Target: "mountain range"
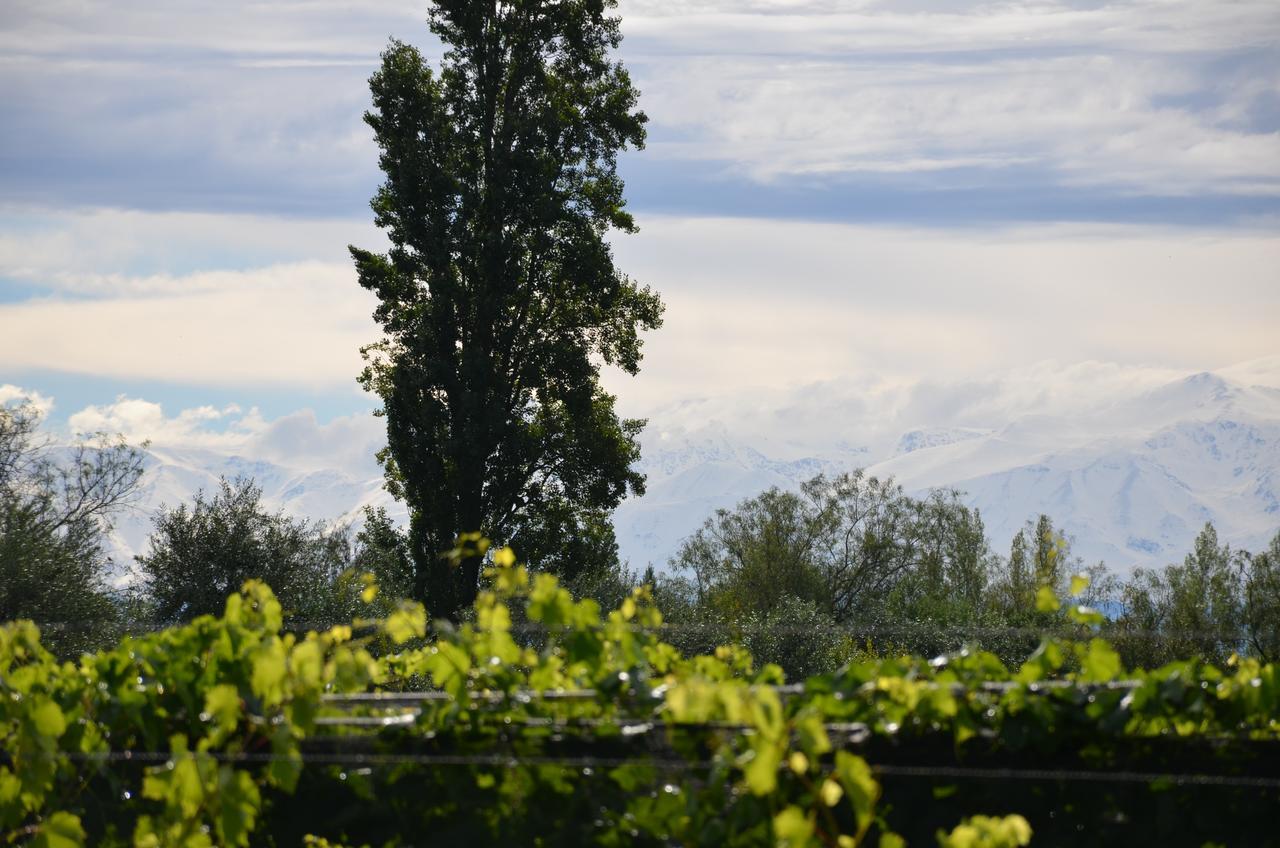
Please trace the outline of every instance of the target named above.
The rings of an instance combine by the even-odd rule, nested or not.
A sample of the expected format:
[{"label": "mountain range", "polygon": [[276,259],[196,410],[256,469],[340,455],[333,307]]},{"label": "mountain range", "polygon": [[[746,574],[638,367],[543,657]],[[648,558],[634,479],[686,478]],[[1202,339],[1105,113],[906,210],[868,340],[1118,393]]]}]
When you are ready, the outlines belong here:
[{"label": "mountain range", "polygon": [[[1279,356],[1206,373],[1128,372],[1095,363],[1057,370],[1052,381],[1037,367],[1006,378],[958,385],[825,383],[743,397],[686,399],[649,413],[639,466],[648,479],[645,496],[626,500],[614,515],[621,556],[636,568],[664,568],[682,540],[714,512],[774,486],[790,489],[820,473],[831,475],[858,468],[878,477],[893,477],[911,494],[949,486],[964,492],[964,501],[980,510],[993,548],[1002,552],[1026,521],[1046,512],[1072,541],[1072,551],[1088,562],[1104,561],[1117,572],[1180,560],[1207,521],[1233,546],[1260,550],[1280,529],[1280,361]],[[367,459],[326,465],[312,453],[302,462],[276,450],[269,458],[254,455],[252,441],[157,442],[146,450],[146,490],[140,503],[119,521],[113,535],[117,563],[129,563],[145,546],[155,508],[187,502],[197,489],[213,490],[221,477],[252,477],[262,489],[265,503],[295,515],[330,521],[355,521],[364,505],[380,505],[400,519],[405,511],[386,494],[373,458],[380,422],[372,418],[358,430],[369,443]]]}]

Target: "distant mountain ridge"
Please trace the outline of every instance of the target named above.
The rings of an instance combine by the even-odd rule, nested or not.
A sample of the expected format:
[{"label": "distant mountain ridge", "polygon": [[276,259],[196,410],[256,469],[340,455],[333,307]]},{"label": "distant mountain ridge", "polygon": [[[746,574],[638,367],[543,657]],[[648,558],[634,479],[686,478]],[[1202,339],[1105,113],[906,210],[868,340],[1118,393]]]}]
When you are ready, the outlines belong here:
[{"label": "distant mountain ridge", "polygon": [[[1108,398],[1069,417],[1028,413],[993,429],[945,426],[908,429],[888,446],[883,440],[852,457],[822,452],[789,461],[755,460],[720,427],[708,430],[731,444],[707,447],[708,433],[698,432],[682,439],[646,436],[641,467],[649,477],[646,497],[624,503],[614,519],[623,555],[635,564],[661,566],[706,516],[770,486],[792,488],[817,473],[835,474],[861,466],[872,476],[896,478],[909,492],[922,493],[934,487],[954,487],[965,493],[965,501],[981,510],[993,548],[1002,553],[1025,521],[1045,512],[1074,539],[1073,551],[1089,562],[1103,560],[1117,570],[1180,560],[1205,522],[1214,522],[1222,538],[1249,549],[1261,549],[1280,528],[1280,390],[1268,385],[1246,385],[1206,371],[1128,397]],[[682,456],[680,474],[667,474],[672,454]],[[1266,371],[1272,380],[1280,376],[1280,367]]]},{"label": "distant mountain ridge", "polygon": [[[957,487],[982,514],[992,546],[1002,554],[1023,522],[1045,512],[1074,539],[1074,551],[1090,562],[1104,560],[1117,571],[1180,560],[1205,522],[1212,521],[1225,541],[1251,549],[1263,548],[1280,526],[1280,356],[1214,372],[1197,373],[1134,390],[1108,390],[1087,401],[1052,401],[1033,392],[1002,421],[1000,411],[954,414],[957,419],[901,425],[917,406],[900,404],[906,412],[880,415],[835,392],[798,391],[789,408],[772,414],[785,422],[770,433],[750,425],[764,416],[759,410],[683,403],[650,414],[639,467],[647,476],[647,494],[625,501],[614,516],[620,551],[633,567],[664,567],[683,539],[714,512],[771,487],[792,488],[820,473],[831,475],[861,467],[871,475],[896,478],[909,492],[922,493],[934,487]],[[406,513],[385,491],[370,448],[368,464],[316,469],[316,461],[267,460],[213,449],[168,445],[147,450],[146,498],[120,522],[113,538],[121,567],[144,549],[155,507],[188,502],[196,489],[214,490],[220,477],[253,476],[270,506],[313,519],[355,521],[365,505],[384,506],[398,519]],[[823,425],[793,436],[785,421]]]}]

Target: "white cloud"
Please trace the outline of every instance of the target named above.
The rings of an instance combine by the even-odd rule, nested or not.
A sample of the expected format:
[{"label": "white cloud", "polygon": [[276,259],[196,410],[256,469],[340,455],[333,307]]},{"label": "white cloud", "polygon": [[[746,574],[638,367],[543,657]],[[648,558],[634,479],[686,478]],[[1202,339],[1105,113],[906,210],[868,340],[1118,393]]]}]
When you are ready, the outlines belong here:
[{"label": "white cloud", "polygon": [[[1280,139],[1275,130],[1274,100],[1280,89],[1280,22],[1273,0],[971,3],[629,0],[623,4],[624,58],[643,92],[642,105],[653,119],[651,155],[696,162],[728,162],[739,179],[820,183],[834,176],[910,178],[948,174],[977,184],[1059,186],[1163,196],[1202,193],[1275,196],[1280,190]],[[172,208],[257,208],[354,211],[377,183],[376,150],[360,116],[369,103],[366,81],[389,34],[439,50],[416,9],[392,1],[352,8],[330,2],[161,4],[150,0],[87,7],[80,3],[22,1],[8,9],[0,30],[0,74],[10,95],[0,116],[21,129],[6,140],[11,196]]]},{"label": "white cloud", "polygon": [[[845,376],[782,387],[730,388],[659,404],[633,413],[647,415],[651,425],[644,440],[656,448],[665,440],[722,429],[780,459],[829,454],[841,444],[867,448],[871,457],[888,456],[903,433],[918,428],[963,428],[988,432],[1028,418],[1052,421],[1067,428],[1078,425],[1086,431],[1101,420],[1100,431],[1114,433],[1120,425],[1106,414],[1116,405],[1188,375],[1190,370],[1094,361],[1068,362],[1045,360],[977,375],[959,376],[938,374],[913,377]],[[1273,380],[1280,377],[1275,360],[1243,365]],[[1077,437],[1063,433],[1064,444]]]},{"label": "white cloud", "polygon": [[321,424],[311,409],[303,409],[272,419],[264,418],[257,408],[243,410],[234,404],[219,408],[203,406],[184,409],[170,415],[159,402],[122,396],[110,404],[89,406],[70,415],[67,425],[72,433],[106,432],[120,435],[132,444],[148,443],[156,453],[201,451],[226,456],[240,456],[273,463],[297,471],[340,470],[360,480],[378,475],[374,454],[385,444],[384,423],[371,414],[340,416]]},{"label": "white cloud", "polygon": [[967,232],[753,220],[650,218],[640,235],[616,240],[619,266],[658,289],[668,304],[664,327],[646,341],[646,357],[639,378],[610,377],[610,384],[628,406],[649,407],[671,398],[750,387],[772,387],[871,375],[889,378],[963,380],[1036,362],[1106,360],[1165,369],[1208,369],[1275,353],[1280,300],[1271,269],[1280,265],[1280,238],[1265,232],[1170,231],[1157,228],[1049,226]]},{"label": "white cloud", "polygon": [[362,366],[358,348],[376,338],[376,328],[370,316],[376,300],[357,286],[351,267],[315,262],[276,266],[248,271],[199,273],[180,277],[162,294],[143,294],[85,299],[47,298],[0,304],[0,358],[12,369],[48,369],[113,377],[227,385],[289,384],[314,388],[351,387]]},{"label": "white cloud", "polygon": [[350,262],[346,246],[351,243],[376,250],[385,244],[385,238],[370,220],[304,219],[260,215],[146,211],[108,208],[67,209],[56,212],[27,206],[0,205],[0,277],[56,292],[97,296],[188,293],[237,286],[236,269],[288,263],[320,261],[337,265]]},{"label": "white cloud", "polygon": [[695,57],[666,62],[645,81],[646,107],[660,126],[675,128],[682,140],[664,142],[659,131],[653,151],[664,158],[727,161],[755,180],[773,182],[861,173],[900,174],[976,168],[989,172],[1011,168],[1046,182],[1166,195],[1200,192],[1276,194],[1280,187],[1280,134],[1253,130],[1210,110],[1170,106],[1171,99],[1200,95],[1206,83],[1192,68],[1166,57],[1101,55],[1087,51],[1070,55],[1009,58],[976,55],[946,62],[849,56],[840,60],[807,56]]},{"label": "white cloud", "polygon": [[86,5],[76,0],[10,0],[0,32],[0,44],[10,55],[17,53],[85,55],[88,51],[110,49],[146,59],[161,50],[166,56],[186,55],[189,60],[207,59],[210,52],[244,56],[277,55],[346,57],[353,53],[379,49],[392,29],[424,31],[422,7],[397,0],[366,0],[355,10],[350,4],[323,0],[291,0],[287,2],[218,2],[214,0],[185,0],[181,3],[158,3],[153,0],[117,0],[108,6]]},{"label": "white cloud", "polygon": [[1017,48],[1045,50],[1088,46],[1127,51],[1170,52],[1272,46],[1280,25],[1268,0],[1226,3],[1144,0],[1079,4],[1056,2],[916,2],[900,0],[881,2],[764,2],[742,3],[732,0],[687,3],[682,0],[627,0],[622,6],[625,33],[689,53],[710,54],[848,53],[853,51],[962,52]]},{"label": "white cloud", "polygon": [[27,389],[12,384],[2,383],[0,387],[0,407],[29,405],[36,413],[41,418],[47,417],[54,407],[54,399],[37,391]]},{"label": "white cloud", "polygon": [[[606,377],[627,408],[652,408],[667,400],[706,392],[866,377],[962,379],[1041,361],[1105,360],[1170,369],[1211,368],[1276,353],[1274,330],[1280,304],[1271,269],[1280,266],[1280,239],[1266,229],[1226,231],[1109,226],[1057,225],[970,231],[758,220],[645,217],[641,234],[615,240],[618,266],[659,291],[668,305],[664,328],[645,337],[646,358],[638,378]],[[373,296],[359,288],[349,262],[295,262],[241,270],[133,275],[121,271],[156,244],[162,261],[170,245],[186,245],[197,255],[225,235],[232,252],[241,236],[249,246],[279,244],[281,251],[301,254],[338,240],[340,224],[303,225],[263,218],[221,221],[215,216],[138,216],[73,217],[63,230],[30,235],[31,244],[72,243],[102,220],[102,232],[125,231],[124,248],[86,238],[84,252],[40,249],[30,280],[53,280],[55,295],[0,304],[0,358],[12,371],[50,370],[111,378],[222,386],[290,386],[356,393],[360,347],[378,338]],[[93,291],[94,297],[71,297],[67,292]]]},{"label": "white cloud", "polygon": [[655,124],[655,151],[670,158],[727,161],[756,181],[781,181],[837,175],[1014,169],[1023,178],[1030,171],[1044,184],[1101,187],[1159,195],[1204,192],[1274,195],[1280,188],[1280,140],[1268,118],[1254,126],[1254,103],[1266,103],[1280,88],[1274,45],[1280,41],[1280,18],[1269,0],[1245,2],[970,3],[682,2],[635,0],[624,5],[624,30],[635,38],[636,73]]},{"label": "white cloud", "polygon": [[[192,444],[210,448],[234,446],[243,442],[246,435],[262,423],[255,409],[240,418],[241,409],[233,404],[220,409],[207,405],[183,410],[175,417],[166,417],[161,404],[122,396],[113,403],[106,405],[91,405],[68,416],[68,426],[74,434],[103,432],[119,434],[133,442],[149,441],[157,444]],[[214,432],[206,428],[213,422],[229,422],[232,429]]]}]

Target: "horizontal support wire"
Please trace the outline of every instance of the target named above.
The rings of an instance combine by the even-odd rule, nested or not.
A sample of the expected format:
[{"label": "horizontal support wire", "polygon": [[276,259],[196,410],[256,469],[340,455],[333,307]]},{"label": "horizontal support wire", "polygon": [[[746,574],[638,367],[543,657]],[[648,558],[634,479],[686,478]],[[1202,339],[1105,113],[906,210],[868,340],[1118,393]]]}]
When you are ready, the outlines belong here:
[{"label": "horizontal support wire", "polygon": [[[1017,689],[1033,693],[1072,689],[1086,695],[1102,691],[1131,691],[1143,685],[1143,681],[1131,680],[1096,682],[1080,682],[1064,680],[1046,680],[1026,683],[1015,681],[987,681],[974,686],[942,681],[912,681],[929,689],[946,689],[956,696],[974,693],[1001,694]],[[322,702],[329,706],[380,707],[413,706],[428,702],[451,702],[456,700],[454,695],[439,689],[407,692],[373,692],[342,694],[333,693],[320,695]],[[516,690],[512,692],[482,690],[466,693],[467,700],[474,703],[501,704],[515,703],[527,704],[539,701],[592,701],[600,698],[598,690],[586,688],[570,690]],[[806,694],[803,683],[757,687],[771,690],[783,698]],[[658,689],[634,695],[660,701],[664,694]],[[813,695],[829,695],[839,700],[848,697],[850,693],[841,690],[829,693],[817,691]],[[867,682],[857,692],[866,693],[877,691],[873,683]]]},{"label": "horizontal support wire", "polygon": [[1071,769],[997,768],[957,766],[941,766],[877,765],[873,764],[869,767],[876,773],[890,777],[947,778],[1000,781],[1012,780],[1117,783],[1141,783],[1170,782],[1179,785],[1219,786],[1241,788],[1280,789],[1280,778],[1190,773],[1113,771]]},{"label": "horizontal support wire", "polygon": [[[224,763],[270,764],[276,762],[300,762],[313,765],[363,767],[414,765],[453,767],[482,767],[557,766],[583,770],[583,776],[591,776],[594,769],[630,766],[670,771],[707,770],[724,765],[723,761],[700,759],[573,756],[540,756],[504,754],[412,754],[337,752],[310,752],[295,756],[253,752],[188,752],[176,755],[172,752],[127,750],[103,752],[59,751],[38,753],[74,761],[113,764],[169,764],[185,759],[204,759]],[[1252,789],[1280,789],[1280,777],[1221,775],[1187,772],[1146,772],[1079,769],[997,768],[969,766],[869,764],[874,773],[887,777],[997,781],[1080,782],[1124,784],[1167,782],[1177,785],[1215,786]]]},{"label": "horizontal support wire", "polygon": [[[383,692],[321,695],[321,700],[326,706],[351,709],[361,708],[410,710],[393,716],[323,716],[315,720],[319,726],[386,727],[411,725],[417,721],[424,703],[450,703],[456,700],[452,694],[442,691],[430,690],[411,692]],[[1010,682],[985,682],[975,687],[926,681],[921,682],[929,689],[947,689],[957,697],[976,693],[999,695],[1019,686],[1032,693],[1074,689],[1086,697],[1097,691],[1131,691],[1141,685],[1139,681],[1117,681],[1084,684],[1055,680],[1025,684]],[[539,691],[525,690],[509,693],[486,690],[467,694],[468,702],[489,705],[528,704],[557,701],[588,702],[597,700],[599,694],[593,689]],[[804,694],[803,684],[767,687],[784,699]],[[858,692],[868,694],[877,691],[872,684],[864,684]],[[835,692],[830,695],[840,701],[849,696],[845,692]],[[662,694],[655,691],[645,695],[658,702]]]},{"label": "horizontal support wire", "polygon": [[[586,626],[574,625],[549,625],[533,622],[518,622],[509,627],[509,632],[522,635],[614,630],[637,633],[693,635],[722,635],[730,639],[762,634],[798,636],[824,635],[861,637],[926,635],[931,636],[969,636],[976,637],[1017,636],[1033,637],[1058,636],[1069,638],[1093,631],[1084,625],[1074,628],[993,627],[914,622],[890,625],[841,625],[818,627],[772,626],[768,625],[748,626],[708,623],[668,623],[649,625],[627,622]],[[33,622],[41,628],[53,630],[120,629],[142,633],[156,632],[187,625],[191,622],[159,623],[141,620],[87,621],[45,620]],[[1168,631],[1113,629],[1105,633],[1110,639],[1141,638],[1157,640],[1191,639],[1229,643],[1242,643],[1248,634],[1190,630]],[[325,631],[337,626],[347,626],[359,632],[379,628],[380,620],[295,621],[286,619],[281,629],[287,632]]]}]

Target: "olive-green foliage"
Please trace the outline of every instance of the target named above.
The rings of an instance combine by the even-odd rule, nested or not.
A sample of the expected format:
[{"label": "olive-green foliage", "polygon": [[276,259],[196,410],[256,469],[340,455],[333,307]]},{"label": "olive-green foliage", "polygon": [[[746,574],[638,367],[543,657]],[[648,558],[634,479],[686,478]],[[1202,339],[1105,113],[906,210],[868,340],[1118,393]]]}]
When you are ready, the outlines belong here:
[{"label": "olive-green foliage", "polygon": [[741,643],[760,664],[771,663],[783,668],[790,679],[800,679],[836,668],[849,658],[849,646],[842,640],[833,638],[837,625],[830,615],[811,602],[792,596],[785,596],[767,610],[751,610],[717,634],[722,642],[728,638]]},{"label": "olive-green foliage", "polygon": [[0,620],[28,618],[47,622],[47,643],[57,651],[72,654],[114,637],[118,609],[105,578],[112,564],[103,548],[112,516],[133,498],[142,472],[141,452],[103,435],[85,438],[68,448],[58,449],[38,435],[39,415],[31,405],[0,406]]},{"label": "olive-green foliage", "polygon": [[1277,533],[1266,550],[1249,558],[1243,602],[1243,613],[1250,650],[1267,662],[1280,662],[1280,533]]},{"label": "olive-green foliage", "polygon": [[[1221,663],[1238,651],[1272,659],[1280,644],[1280,538],[1256,556],[1219,544],[1215,530],[1207,524],[1184,562],[1157,569],[1140,569],[1123,581],[1100,563],[1087,566],[1072,554],[1069,541],[1046,514],[1030,521],[1014,536],[1007,559],[990,552],[980,515],[964,506],[957,492],[939,490],[919,499],[906,495],[898,485],[855,473],[831,479],[816,477],[794,492],[772,489],[717,513],[685,541],[672,563],[677,577],[658,579],[675,630],[670,637],[687,650],[705,650],[724,639],[744,641],[791,672],[838,665],[843,657],[905,653],[936,654],[975,643],[1011,662],[1031,651],[1044,632],[1070,633],[1081,627],[1054,598],[1075,593],[1080,604],[1105,613],[1104,629],[1128,663],[1152,666],[1191,656]],[[792,636],[759,641],[765,624]],[[806,645],[806,640],[821,643],[820,651]]]},{"label": "olive-green foliage", "polygon": [[[987,593],[995,566],[979,515],[962,504],[956,491],[937,491],[922,499],[907,496],[893,481],[868,477],[859,471],[833,478],[815,477],[795,492],[772,489],[729,510],[720,510],[684,543],[671,565],[685,580],[691,599],[677,616],[681,624],[734,628],[749,620],[757,629],[769,621],[796,632],[819,633],[831,644],[840,642],[839,631],[856,635],[860,648],[868,637],[883,645],[909,649],[908,633],[898,633],[896,641],[883,639],[883,631],[911,623],[930,629],[989,622]],[[808,651],[797,647],[789,653],[809,664],[832,656],[832,650]],[[930,630],[929,647],[954,647]]]},{"label": "olive-green foliage", "polygon": [[735,509],[720,509],[684,542],[671,564],[676,572],[688,575],[696,590],[699,606],[728,617],[755,610],[766,612],[789,597],[820,604],[830,613],[858,607],[864,600],[863,584],[885,582],[901,569],[907,498],[890,484],[856,474],[829,483],[822,475],[808,482],[799,493],[774,488],[739,503]]},{"label": "olive-green foliage", "polygon": [[1219,663],[1234,652],[1253,651],[1264,657],[1274,650],[1275,635],[1280,625],[1280,603],[1276,602],[1274,552],[1280,548],[1280,533],[1266,551],[1254,556],[1220,544],[1214,526],[1207,523],[1183,562],[1158,569],[1139,569],[1120,588],[1122,611],[1114,625],[1117,640],[1131,660],[1155,663],[1193,654]]},{"label": "olive-green foliage", "polygon": [[359,576],[372,573],[394,597],[407,591],[411,582],[403,537],[382,511],[366,511],[364,526],[353,540],[349,527],[330,528],[267,510],[261,502],[261,490],[249,479],[223,480],[213,496],[198,492],[192,504],[161,511],[154,517],[154,528],[147,553],[138,557],[140,605],[159,623],[168,624],[216,613],[235,589],[251,578],[274,584],[288,619],[301,625],[325,625],[349,620],[365,607],[358,597],[364,588]]},{"label": "olive-green foliage", "polygon": [[615,549],[608,514],[628,492],[641,493],[644,478],[633,470],[641,421],[619,419],[598,378],[601,362],[636,374],[641,356],[640,331],[660,325],[662,302],[616,269],[605,237],[610,229],[635,230],[615,167],[618,150],[643,145],[645,118],[626,70],[610,56],[621,40],[613,0],[589,2],[438,0],[427,13],[430,29],[446,48],[438,68],[432,69],[418,49],[393,41],[371,81],[373,107],[366,117],[379,147],[386,180],[371,203],[392,246],[384,255],[352,247],[360,284],[380,299],[374,316],[386,334],[367,349],[362,384],[381,398],[389,445],[381,455],[389,488],[409,506],[415,595],[444,615],[469,606],[476,593],[481,559],[466,556],[455,569],[440,558],[461,533],[478,530],[515,546],[532,565],[570,575],[584,564],[606,566]]},{"label": "olive-green foliage", "polygon": [[[1036,610],[1036,596],[1043,587],[1047,587],[1055,594],[1064,594],[1070,575],[1087,571],[1082,561],[1072,556],[1070,541],[1054,524],[1049,516],[1042,514],[1027,523],[1011,540],[1009,558],[993,562],[988,603],[994,609],[996,620],[1005,625],[1032,628],[1045,626],[1049,621],[1044,614]],[[1104,581],[1089,584],[1093,595],[1113,589],[1112,582]],[[1096,566],[1091,574],[1101,577],[1102,573]]]}]

